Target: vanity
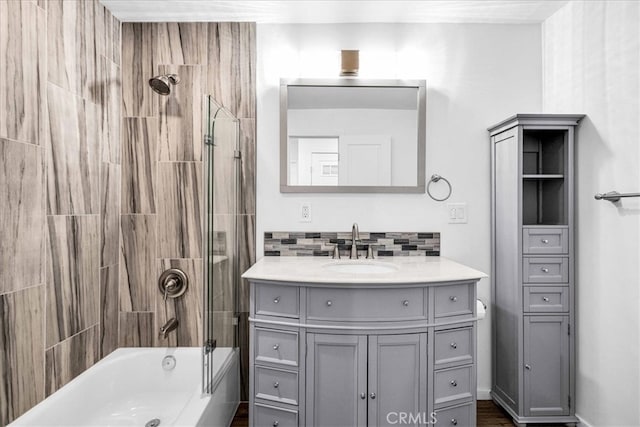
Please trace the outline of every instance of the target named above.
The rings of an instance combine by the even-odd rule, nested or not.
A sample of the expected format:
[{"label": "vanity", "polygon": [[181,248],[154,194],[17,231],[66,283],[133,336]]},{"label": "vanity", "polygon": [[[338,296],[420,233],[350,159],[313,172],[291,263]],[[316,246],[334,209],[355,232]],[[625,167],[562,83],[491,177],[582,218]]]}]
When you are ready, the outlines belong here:
[{"label": "vanity", "polygon": [[250,424],[254,427],[327,426],[370,426],[403,425],[476,426],[476,283],[486,274],[442,257],[413,256],[384,258],[373,260],[334,260],[324,257],[264,257],[242,276],[250,282]]}]

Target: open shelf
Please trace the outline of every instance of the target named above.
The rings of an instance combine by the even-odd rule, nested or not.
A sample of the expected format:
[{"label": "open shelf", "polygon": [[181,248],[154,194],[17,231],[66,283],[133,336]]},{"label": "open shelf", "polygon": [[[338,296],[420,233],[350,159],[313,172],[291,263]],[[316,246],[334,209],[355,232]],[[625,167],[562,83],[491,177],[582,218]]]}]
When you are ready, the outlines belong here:
[{"label": "open shelf", "polygon": [[567,156],[566,150],[567,146],[566,142],[567,132],[563,130],[555,130],[525,129],[523,132],[523,175],[564,175],[566,167],[565,163]]},{"label": "open shelf", "polygon": [[563,179],[524,179],[522,189],[523,190],[522,199],[523,225],[567,225],[567,220],[565,183]]}]

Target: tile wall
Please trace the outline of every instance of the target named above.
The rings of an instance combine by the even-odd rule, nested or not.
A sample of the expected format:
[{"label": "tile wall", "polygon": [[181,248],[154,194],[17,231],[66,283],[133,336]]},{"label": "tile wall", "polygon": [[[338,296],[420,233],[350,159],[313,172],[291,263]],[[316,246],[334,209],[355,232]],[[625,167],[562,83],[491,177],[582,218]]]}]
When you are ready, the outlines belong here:
[{"label": "tile wall", "polygon": [[118,345],[112,331],[117,330],[117,286],[120,197],[120,107],[121,103],[120,56],[120,22],[96,1],[25,0],[21,1],[0,1],[0,192],[0,425],[5,425],[66,383]]},{"label": "tile wall", "polygon": [[[122,28],[123,84],[123,120],[121,209],[120,214],[119,293],[117,306],[109,299],[109,314],[118,317],[120,322],[119,345],[147,346],[164,345],[197,346],[202,344],[202,268],[203,187],[202,112],[204,95],[209,94],[240,119],[242,200],[237,219],[240,224],[240,270],[244,271],[255,262],[255,23],[125,23]],[[168,306],[169,316],[177,315],[180,325],[168,340],[158,339],[157,331],[165,321],[164,302],[157,286],[157,278],[163,270],[171,267],[182,268],[191,279],[190,288],[183,298],[171,301]],[[219,347],[233,345],[233,303],[227,300],[234,293],[226,291],[232,284],[224,282],[215,297],[215,322]],[[234,236],[231,218],[234,213],[231,195],[216,198],[215,221],[222,236]],[[249,298],[246,283],[241,283],[240,298],[241,347],[244,369],[248,369],[248,325]],[[147,82],[153,75],[176,72],[182,80],[166,98],[154,93]],[[232,164],[216,169],[220,183],[231,179]],[[222,262],[219,277],[228,280],[230,263]],[[219,246],[229,251],[235,246],[230,242]]]}]

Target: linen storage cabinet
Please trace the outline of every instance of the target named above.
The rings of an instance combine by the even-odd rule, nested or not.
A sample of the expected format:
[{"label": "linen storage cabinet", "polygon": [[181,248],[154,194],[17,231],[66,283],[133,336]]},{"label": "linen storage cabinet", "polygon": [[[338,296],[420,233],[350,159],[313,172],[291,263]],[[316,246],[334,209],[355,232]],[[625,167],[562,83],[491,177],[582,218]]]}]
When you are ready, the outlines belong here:
[{"label": "linen storage cabinet", "polygon": [[571,426],[577,424],[574,407],[575,380],[574,297],[576,287],[574,269],[574,180],[573,173],[575,134],[582,115],[517,114],[489,128],[491,148],[491,236],[493,323],[492,329],[493,371],[491,397],[510,414],[517,425],[533,423],[564,423]]}]

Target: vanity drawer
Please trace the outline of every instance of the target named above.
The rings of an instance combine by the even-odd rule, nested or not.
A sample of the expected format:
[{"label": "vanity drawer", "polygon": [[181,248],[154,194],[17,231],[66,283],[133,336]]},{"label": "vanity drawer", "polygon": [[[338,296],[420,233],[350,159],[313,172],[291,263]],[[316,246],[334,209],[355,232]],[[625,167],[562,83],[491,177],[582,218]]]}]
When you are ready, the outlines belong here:
[{"label": "vanity drawer", "polygon": [[294,318],[299,318],[299,289],[295,286],[290,286],[266,284],[255,284],[255,309],[257,315],[263,315]]},{"label": "vanity drawer", "polygon": [[569,263],[569,259],[566,257],[548,258],[539,258],[525,257],[523,263],[523,281],[526,283],[567,283],[569,279],[568,275]]},{"label": "vanity drawer", "polygon": [[548,286],[535,287],[533,286],[525,286],[524,291],[524,312],[568,312],[569,308],[569,288],[565,286],[564,287]]},{"label": "vanity drawer", "polygon": [[454,316],[465,316],[472,317],[475,302],[473,285],[465,284],[456,285],[440,286],[435,288],[434,307],[435,319],[440,318]]},{"label": "vanity drawer", "polygon": [[434,368],[439,369],[468,364],[473,362],[473,328],[462,328],[460,329],[455,329],[435,331],[435,355]]},{"label": "vanity drawer", "polygon": [[290,410],[259,404],[255,404],[254,419],[254,427],[298,427],[298,413],[294,410]]},{"label": "vanity drawer", "polygon": [[473,411],[473,404],[471,403],[449,408],[435,411],[438,426],[443,427],[447,426],[468,427],[475,426],[476,422]]},{"label": "vanity drawer", "polygon": [[255,357],[256,361],[263,362],[267,362],[291,366],[298,366],[298,333],[294,331],[281,331],[259,328],[255,328],[255,346],[256,344]]},{"label": "vanity drawer", "polygon": [[269,368],[258,366],[255,369],[255,388],[256,398],[266,399],[293,405],[298,405],[298,376],[297,372]]},{"label": "vanity drawer", "polygon": [[424,296],[424,288],[372,289],[311,288],[307,290],[307,320],[338,321],[394,321],[427,319]]},{"label": "vanity drawer", "polygon": [[473,396],[471,388],[473,381],[473,366],[457,368],[436,371],[434,375],[434,403],[436,408],[440,408],[446,406],[457,403],[461,403],[470,400]]},{"label": "vanity drawer", "polygon": [[523,254],[568,254],[568,228],[523,228]]}]

